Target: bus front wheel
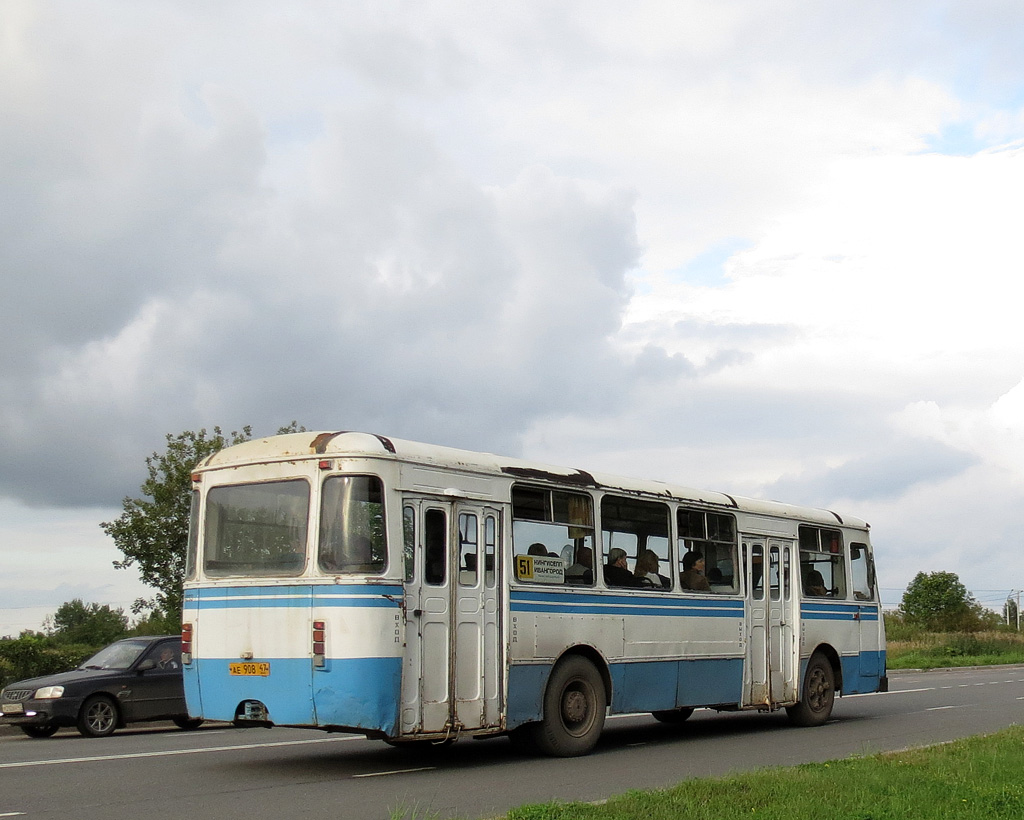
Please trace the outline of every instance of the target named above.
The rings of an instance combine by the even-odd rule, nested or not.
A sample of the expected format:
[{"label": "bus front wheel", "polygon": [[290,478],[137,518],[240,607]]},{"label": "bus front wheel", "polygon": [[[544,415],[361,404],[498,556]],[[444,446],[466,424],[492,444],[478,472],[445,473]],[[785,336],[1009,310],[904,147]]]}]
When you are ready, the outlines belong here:
[{"label": "bus front wheel", "polygon": [[550,677],[544,696],[543,720],[534,726],[534,739],[540,751],[553,756],[567,757],[587,754],[594,748],[603,728],[606,708],[605,688],[601,675],[591,662],[580,656],[570,654],[556,665]]},{"label": "bus front wheel", "polygon": [[791,722],[798,726],[822,726],[829,718],[833,708],[835,696],[835,676],[831,663],[821,653],[816,653],[811,658],[806,669],[800,702],[787,708],[787,713]]}]

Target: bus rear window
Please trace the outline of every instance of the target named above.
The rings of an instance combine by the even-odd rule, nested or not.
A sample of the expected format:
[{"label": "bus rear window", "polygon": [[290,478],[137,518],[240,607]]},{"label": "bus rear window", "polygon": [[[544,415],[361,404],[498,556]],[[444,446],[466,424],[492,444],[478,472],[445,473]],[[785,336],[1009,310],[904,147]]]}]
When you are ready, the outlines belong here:
[{"label": "bus rear window", "polygon": [[305,561],[309,503],[309,485],[303,479],[254,484],[213,487],[207,495],[204,534],[204,570],[210,576],[294,576],[302,572]]},{"label": "bus rear window", "polygon": [[323,484],[319,548],[319,567],[326,572],[380,573],[386,565],[386,541],[382,481],[375,476],[338,475],[328,477]]}]

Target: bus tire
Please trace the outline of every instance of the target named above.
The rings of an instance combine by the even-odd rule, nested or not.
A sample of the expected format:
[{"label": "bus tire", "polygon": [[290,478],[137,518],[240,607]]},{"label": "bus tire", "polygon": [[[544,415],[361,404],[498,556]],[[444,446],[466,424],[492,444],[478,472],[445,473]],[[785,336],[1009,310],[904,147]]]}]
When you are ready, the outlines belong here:
[{"label": "bus tire", "polygon": [[681,707],[670,710],[661,710],[652,712],[652,716],[659,721],[668,724],[680,724],[686,721],[694,713],[694,708],[690,707]]},{"label": "bus tire", "polygon": [[819,653],[814,653],[809,662],[805,673],[800,702],[787,708],[788,719],[795,725],[806,727],[823,725],[829,718],[832,712],[835,696],[835,675],[831,664],[825,656]]},{"label": "bus tire", "polygon": [[194,718],[176,717],[171,720],[178,728],[187,731],[192,731],[199,728],[203,724],[204,720],[200,718]]},{"label": "bus tire", "polygon": [[534,738],[539,750],[551,756],[567,757],[587,754],[594,748],[603,728],[606,709],[605,687],[601,675],[591,662],[578,655],[569,655],[557,663],[549,679],[543,702],[543,720],[534,727]]}]

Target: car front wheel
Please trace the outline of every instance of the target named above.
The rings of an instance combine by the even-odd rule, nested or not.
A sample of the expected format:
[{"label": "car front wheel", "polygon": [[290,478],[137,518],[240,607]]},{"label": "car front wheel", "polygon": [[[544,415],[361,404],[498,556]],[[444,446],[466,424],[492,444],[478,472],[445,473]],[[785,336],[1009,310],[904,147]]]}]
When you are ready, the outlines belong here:
[{"label": "car front wheel", "polygon": [[95,738],[108,736],[113,733],[117,726],[118,720],[117,708],[112,699],[104,695],[95,695],[90,697],[84,702],[78,715],[77,726],[78,730],[83,736]]}]

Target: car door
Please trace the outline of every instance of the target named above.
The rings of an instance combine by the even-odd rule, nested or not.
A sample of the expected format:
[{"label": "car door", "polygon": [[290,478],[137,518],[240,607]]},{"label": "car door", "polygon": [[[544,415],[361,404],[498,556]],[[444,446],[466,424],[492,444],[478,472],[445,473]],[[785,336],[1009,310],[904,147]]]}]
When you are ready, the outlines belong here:
[{"label": "car door", "polygon": [[131,721],[156,719],[174,715],[182,715],[186,713],[184,698],[180,652],[180,639],[176,637],[155,642],[139,660],[134,667],[128,687],[130,694],[121,697],[125,712],[126,720]]}]

